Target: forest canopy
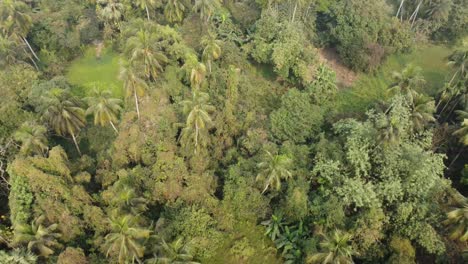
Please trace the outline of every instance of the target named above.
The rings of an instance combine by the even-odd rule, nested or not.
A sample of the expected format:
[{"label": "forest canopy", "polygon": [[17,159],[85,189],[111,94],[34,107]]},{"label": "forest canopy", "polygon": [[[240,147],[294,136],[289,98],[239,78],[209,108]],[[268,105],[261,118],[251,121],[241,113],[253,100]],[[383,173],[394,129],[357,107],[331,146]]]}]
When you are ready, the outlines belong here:
[{"label": "forest canopy", "polygon": [[0,0],[0,263],[116,264],[197,263],[314,263],[333,264],[356,263],[464,263],[468,262],[468,0],[326,0],[282,1],[248,0],[230,1],[208,0]]}]

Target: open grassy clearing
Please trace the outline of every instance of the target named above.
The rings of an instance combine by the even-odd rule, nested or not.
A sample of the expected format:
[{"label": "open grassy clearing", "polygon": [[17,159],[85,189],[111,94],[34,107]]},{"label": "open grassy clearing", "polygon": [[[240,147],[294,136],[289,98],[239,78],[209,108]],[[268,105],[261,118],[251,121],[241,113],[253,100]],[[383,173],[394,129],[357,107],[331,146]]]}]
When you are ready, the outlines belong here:
[{"label": "open grassy clearing", "polygon": [[74,85],[75,87],[73,91],[76,95],[83,96],[89,95],[93,88],[97,87],[100,89],[109,89],[115,97],[122,98],[123,96],[122,83],[118,78],[120,64],[120,56],[109,48],[104,49],[100,59],[96,59],[96,52],[94,46],[87,48],[83,56],[73,61],[66,75],[70,83]]},{"label": "open grassy clearing", "polygon": [[397,54],[390,56],[382,66],[376,73],[368,74],[360,74],[357,80],[351,88],[344,89],[339,92],[336,104],[336,109],[338,113],[355,113],[365,111],[373,106],[377,102],[381,100],[385,100],[389,95],[387,91],[388,86],[393,82],[391,74],[395,71],[400,71],[405,68],[408,64],[412,64],[421,67],[427,83],[423,92],[432,96],[436,95],[443,85],[446,77],[450,69],[446,59],[454,49],[445,46],[427,45],[407,54]]}]

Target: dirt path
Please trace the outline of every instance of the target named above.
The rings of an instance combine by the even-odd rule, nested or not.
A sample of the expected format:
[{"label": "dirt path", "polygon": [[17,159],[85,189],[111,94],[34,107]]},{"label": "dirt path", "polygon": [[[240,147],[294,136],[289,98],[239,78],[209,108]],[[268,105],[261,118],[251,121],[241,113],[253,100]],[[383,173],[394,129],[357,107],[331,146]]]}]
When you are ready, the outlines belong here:
[{"label": "dirt path", "polygon": [[358,74],[353,71],[343,64],[339,56],[335,50],[331,48],[325,48],[323,49],[319,49],[318,52],[319,56],[319,60],[324,63],[336,72],[337,81],[340,87],[349,87],[357,80]]}]

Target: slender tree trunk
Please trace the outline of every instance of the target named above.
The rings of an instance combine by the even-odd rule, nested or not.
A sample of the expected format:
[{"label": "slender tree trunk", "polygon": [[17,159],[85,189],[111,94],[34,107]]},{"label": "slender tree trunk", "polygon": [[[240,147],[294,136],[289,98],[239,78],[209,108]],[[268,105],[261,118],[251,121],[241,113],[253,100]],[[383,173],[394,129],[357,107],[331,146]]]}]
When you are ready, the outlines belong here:
[{"label": "slender tree trunk", "polygon": [[32,57],[28,55],[28,57],[37,71],[39,71],[39,69],[36,63]]},{"label": "slender tree trunk", "polygon": [[136,107],[138,119],[140,119],[140,115],[139,106],[137,94],[135,87],[134,90],[134,95]]},{"label": "slender tree trunk", "polygon": [[450,169],[453,164],[454,164],[461,154],[463,152],[464,148],[463,146],[461,149],[450,164],[447,168]]},{"label": "slender tree trunk", "polygon": [[421,0],[413,13],[410,18],[410,20],[412,19],[411,27],[413,27],[417,17],[418,13],[423,1]]},{"label": "slender tree trunk", "polygon": [[80,156],[82,156],[82,154],[78,145],[77,140],[76,142],[76,138],[74,134],[75,133],[71,133],[72,138],[76,148]]},{"label": "slender tree trunk", "polygon": [[30,45],[26,38],[25,38],[21,36],[20,36],[25,43],[28,47],[35,58],[39,61],[40,61],[40,60]]},{"label": "slender tree trunk", "polygon": [[150,17],[148,7],[149,6],[145,5],[146,15],[147,13],[147,19],[150,20]]},{"label": "slender tree trunk", "polygon": [[294,22],[297,9],[297,3],[296,1],[293,13],[291,22]]},{"label": "slender tree trunk", "polygon": [[198,146],[198,138],[199,130],[197,121],[195,121],[196,130],[195,137],[195,153],[196,151],[196,150]]},{"label": "slender tree trunk", "polygon": [[115,131],[117,134],[118,132],[118,131],[116,127],[115,126],[112,121],[109,121],[112,127]]},{"label": "slender tree trunk", "polygon": [[404,4],[405,0],[401,0],[401,1],[400,5],[396,14],[397,19],[401,11]]}]

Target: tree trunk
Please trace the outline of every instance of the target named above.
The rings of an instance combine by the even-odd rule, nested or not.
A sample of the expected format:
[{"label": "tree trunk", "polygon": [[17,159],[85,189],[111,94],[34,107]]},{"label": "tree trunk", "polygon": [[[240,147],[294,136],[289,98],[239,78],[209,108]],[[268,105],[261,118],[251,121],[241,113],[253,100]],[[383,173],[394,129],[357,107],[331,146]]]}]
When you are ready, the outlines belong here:
[{"label": "tree trunk", "polygon": [[294,22],[295,17],[297,9],[297,2],[296,2],[293,13],[291,22]]},{"label": "tree trunk", "polygon": [[150,17],[148,7],[149,6],[145,5],[146,15],[147,13],[147,19],[150,20]]},{"label": "tree trunk", "polygon": [[138,100],[136,89],[134,87],[134,95],[136,107],[138,119],[140,119],[140,114]]},{"label": "tree trunk", "polygon": [[411,22],[411,27],[413,27],[417,17],[418,13],[423,1],[421,0],[413,13],[410,18],[410,20],[413,19],[412,24]]},{"label": "tree trunk", "polygon": [[115,131],[117,134],[118,132],[118,131],[116,127],[115,126],[112,121],[109,121],[112,127]]},{"label": "tree trunk", "polygon": [[71,133],[72,138],[76,148],[80,156],[82,156],[81,152],[75,137],[74,133]]},{"label": "tree trunk", "polygon": [[21,37],[22,39],[26,44],[35,58],[39,61],[40,61],[40,60],[30,45],[26,38],[22,37]]},{"label": "tree trunk", "polygon": [[400,5],[396,14],[397,19],[402,9],[403,5],[405,1],[406,0],[401,0],[401,1]]},{"label": "tree trunk", "polygon": [[196,151],[198,147],[198,136],[199,130],[197,121],[195,121],[196,128],[195,137],[195,154],[196,152]]}]

